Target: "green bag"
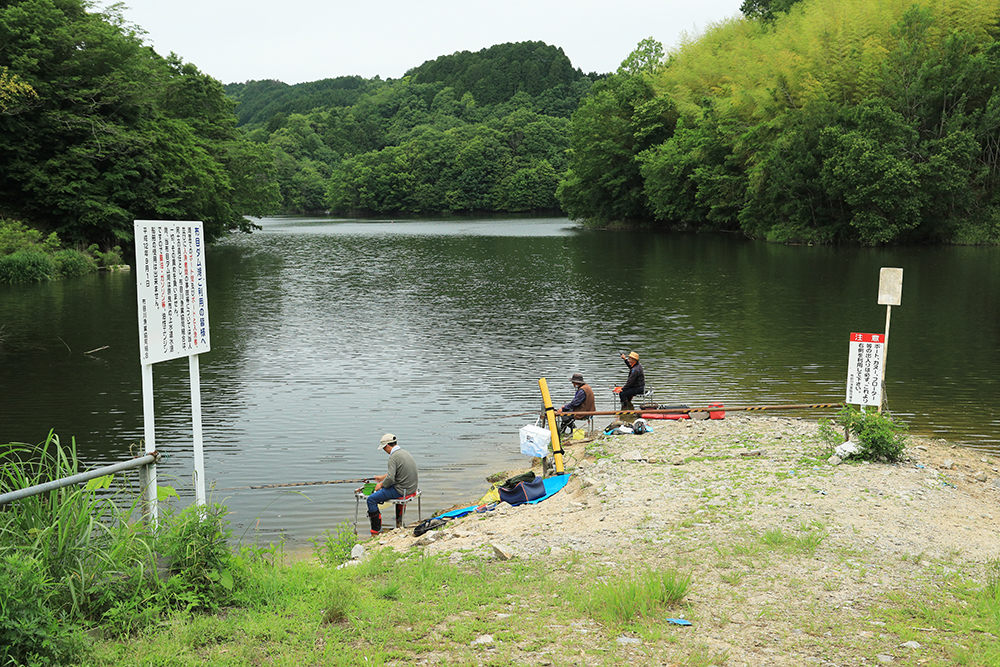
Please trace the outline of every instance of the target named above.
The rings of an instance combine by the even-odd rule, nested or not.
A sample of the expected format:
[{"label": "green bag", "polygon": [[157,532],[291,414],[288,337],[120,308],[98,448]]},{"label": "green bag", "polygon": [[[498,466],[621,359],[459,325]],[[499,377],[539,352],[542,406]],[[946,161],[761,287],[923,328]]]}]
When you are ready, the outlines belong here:
[{"label": "green bag", "polygon": [[533,470],[513,476],[505,481],[499,486],[506,489],[511,489],[521,482],[531,482],[535,480],[536,476]]}]

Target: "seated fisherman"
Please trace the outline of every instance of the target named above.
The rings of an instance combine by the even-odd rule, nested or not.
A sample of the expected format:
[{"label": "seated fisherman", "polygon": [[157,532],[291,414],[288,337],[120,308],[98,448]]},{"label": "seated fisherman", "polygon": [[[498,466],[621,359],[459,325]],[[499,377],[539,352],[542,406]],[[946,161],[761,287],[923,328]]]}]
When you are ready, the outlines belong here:
[{"label": "seated fisherman", "polygon": [[[571,401],[560,409],[560,412],[573,412],[577,411],[588,412],[592,412],[596,410],[594,393],[591,387],[585,383],[584,379],[581,373],[574,373],[571,378],[571,382],[576,389],[575,395]],[[559,430],[561,432],[572,429],[575,421],[575,417],[571,415],[563,415]]]},{"label": "seated fisherman", "polygon": [[645,380],[643,368],[639,362],[639,356],[637,352],[631,351],[627,356],[623,354],[621,355],[626,364],[629,368],[629,374],[625,384],[615,390],[619,394],[622,410],[633,410],[632,397],[645,393]]},{"label": "seated fisherman", "polygon": [[[378,448],[389,455],[387,474],[373,477],[377,482],[374,492],[366,498],[368,513],[371,524],[371,535],[377,535],[381,531],[382,521],[378,505],[393,499],[403,498],[416,492],[418,488],[418,471],[412,456],[401,448],[393,434],[387,433],[381,437]],[[401,515],[402,505],[396,505],[396,515]]]}]

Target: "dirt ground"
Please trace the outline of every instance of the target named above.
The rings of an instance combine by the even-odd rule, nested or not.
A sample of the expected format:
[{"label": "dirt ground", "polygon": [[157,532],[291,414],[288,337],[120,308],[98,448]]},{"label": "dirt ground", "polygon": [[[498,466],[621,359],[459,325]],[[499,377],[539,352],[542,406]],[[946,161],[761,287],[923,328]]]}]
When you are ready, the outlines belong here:
[{"label": "dirt ground", "polygon": [[[836,463],[814,420],[731,413],[721,420],[652,422],[654,433],[598,437],[581,443],[567,443],[564,464],[571,477],[565,489],[537,505],[500,506],[494,511],[460,518],[418,539],[407,529],[384,534],[377,543],[400,550],[416,548],[458,559],[471,552],[494,558],[498,546],[514,558],[545,558],[553,562],[572,560],[610,574],[634,572],[639,567],[674,568],[692,575],[692,586],[682,613],[694,624],[671,638],[671,652],[695,650],[726,657],[722,665],[772,665],[923,664],[919,649],[884,631],[878,612],[891,592],[915,593],[955,573],[972,578],[983,577],[987,562],[1000,557],[994,517],[1000,509],[1000,460],[941,440],[909,439],[906,461],[898,463]],[[649,646],[638,645],[636,659],[643,664],[672,664],[651,660]],[[787,545],[811,543],[816,547],[789,553]],[[581,642],[600,642],[592,631],[579,636]]]}]

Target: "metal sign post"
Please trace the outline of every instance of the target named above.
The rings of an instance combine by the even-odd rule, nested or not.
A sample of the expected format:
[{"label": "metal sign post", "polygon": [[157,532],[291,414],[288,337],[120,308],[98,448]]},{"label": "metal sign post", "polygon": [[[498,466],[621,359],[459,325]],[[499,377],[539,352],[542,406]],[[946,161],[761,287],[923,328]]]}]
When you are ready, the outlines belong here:
[{"label": "metal sign post", "polygon": [[[210,350],[205,263],[205,249],[203,223],[196,221],[135,221],[139,341],[143,383],[144,434],[147,454],[155,451],[155,438],[152,364],[188,355],[189,362],[195,465],[193,477],[197,504],[206,504],[205,493],[200,391],[199,354]],[[149,472],[142,482],[146,514],[155,522],[158,514],[155,466],[149,466]]]},{"label": "metal sign post", "polygon": [[885,364],[887,353],[891,313],[891,307],[900,305],[901,299],[903,268],[894,268],[882,267],[880,273],[878,305],[886,305],[886,316],[880,385],[880,400],[878,404],[878,412],[881,413],[883,405],[886,401],[885,382]]}]

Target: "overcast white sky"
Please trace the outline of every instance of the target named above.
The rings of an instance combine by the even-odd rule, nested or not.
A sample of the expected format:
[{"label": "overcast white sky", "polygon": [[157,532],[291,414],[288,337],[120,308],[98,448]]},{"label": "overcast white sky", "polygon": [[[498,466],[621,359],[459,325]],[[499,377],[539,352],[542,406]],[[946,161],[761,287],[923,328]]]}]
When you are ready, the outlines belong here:
[{"label": "overcast white sky", "polygon": [[[407,70],[439,56],[460,51],[475,51],[505,42],[540,41],[562,48],[573,64],[585,72],[613,72],[642,39],[653,36],[668,50],[678,43],[682,33],[698,34],[711,23],[738,15],[742,0],[478,0],[285,0],[265,2],[258,0],[126,0],[125,18],[148,32],[144,39],[163,57],[173,52],[223,83],[276,79],[290,84],[346,75],[359,75],[365,78],[400,78]],[[97,7],[111,6],[112,0],[97,0]]]}]

